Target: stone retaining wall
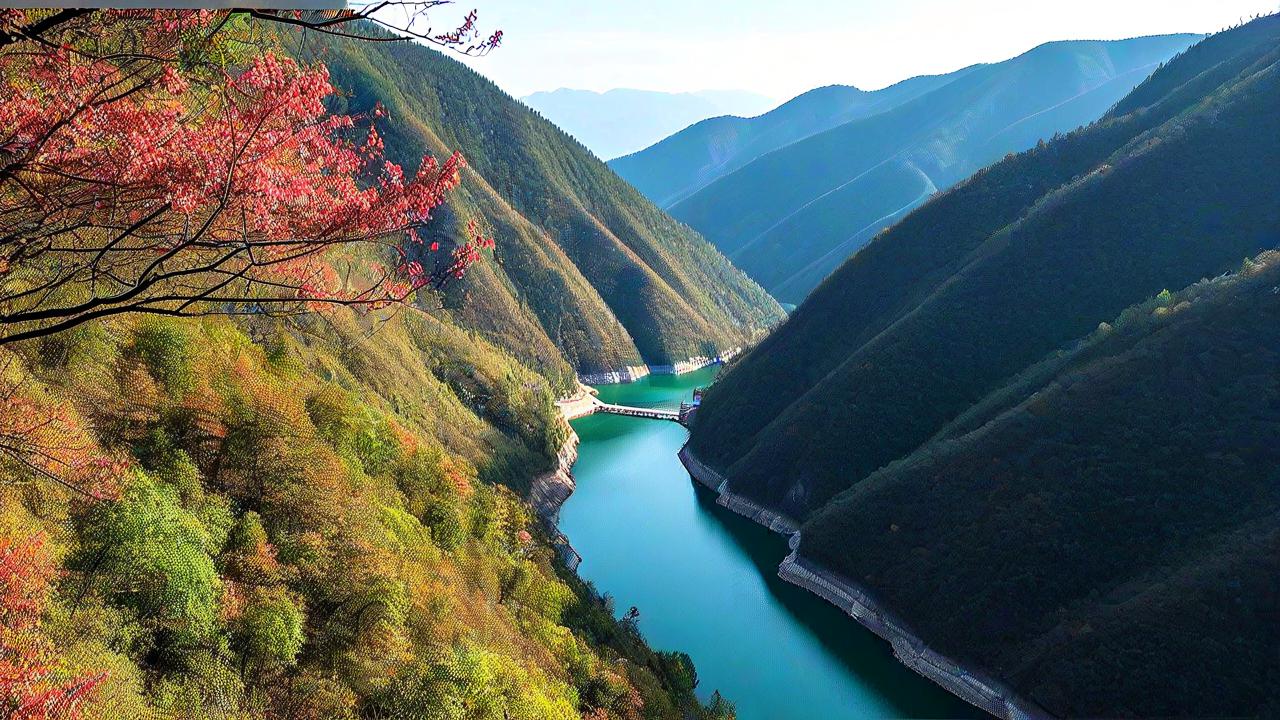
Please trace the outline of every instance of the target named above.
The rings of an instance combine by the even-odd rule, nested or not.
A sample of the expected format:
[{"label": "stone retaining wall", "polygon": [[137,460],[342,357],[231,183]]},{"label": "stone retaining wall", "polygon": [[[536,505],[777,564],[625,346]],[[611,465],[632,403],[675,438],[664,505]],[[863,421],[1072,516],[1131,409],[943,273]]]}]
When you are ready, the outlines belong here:
[{"label": "stone retaining wall", "polygon": [[582,558],[572,546],[567,538],[558,528],[558,517],[560,509],[577,487],[570,470],[578,457],[577,449],[581,438],[569,427],[569,434],[557,457],[557,465],[553,470],[535,477],[531,482],[528,500],[549,534],[554,548],[570,571],[576,572]]},{"label": "stone retaining wall", "polygon": [[869,630],[890,643],[896,658],[908,667],[974,706],[1005,720],[1047,720],[1051,716],[1038,706],[1019,697],[1004,684],[969,670],[931,649],[917,636],[878,604],[859,586],[800,556],[799,549],[802,538],[797,521],[730,491],[729,480],[694,457],[686,445],[678,455],[694,480],[718,494],[717,503],[776,532],[788,535],[791,552],[779,565],[779,578],[809,591],[841,609]]}]

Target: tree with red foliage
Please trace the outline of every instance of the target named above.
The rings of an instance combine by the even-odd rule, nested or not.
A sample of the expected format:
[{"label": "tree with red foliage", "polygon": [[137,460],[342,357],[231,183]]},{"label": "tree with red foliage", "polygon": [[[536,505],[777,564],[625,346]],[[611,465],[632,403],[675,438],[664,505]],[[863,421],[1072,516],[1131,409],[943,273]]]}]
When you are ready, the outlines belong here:
[{"label": "tree with red foliage", "polygon": [[[422,288],[436,288],[461,275],[493,243],[474,226],[450,252],[423,246],[418,233],[460,180],[463,158],[457,154],[442,161],[427,156],[412,173],[385,159],[373,118],[329,114],[323,102],[334,92],[324,66],[307,67],[256,47],[247,18],[357,37],[343,28],[371,11],[320,16],[276,11],[0,11],[0,346],[62,331],[95,319],[126,312],[186,316],[209,314],[292,314],[340,304],[368,310],[406,301]],[[487,51],[501,41],[500,33],[477,42],[474,13],[457,32],[427,34],[430,41],[469,52]],[[441,2],[410,4],[422,10]]]},{"label": "tree with red foliage", "polygon": [[51,646],[40,632],[40,622],[56,570],[43,546],[44,536],[38,535],[15,543],[6,538],[0,538],[0,711],[13,720],[71,720],[80,717],[80,706],[106,676],[69,678],[57,668]]}]

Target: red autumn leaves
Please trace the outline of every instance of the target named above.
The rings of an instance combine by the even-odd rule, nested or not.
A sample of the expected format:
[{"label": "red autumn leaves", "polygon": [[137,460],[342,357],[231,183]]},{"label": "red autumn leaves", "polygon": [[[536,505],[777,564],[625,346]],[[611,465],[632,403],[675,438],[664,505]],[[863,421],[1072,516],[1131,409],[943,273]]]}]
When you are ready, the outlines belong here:
[{"label": "red autumn leaves", "polygon": [[[0,343],[100,317],[126,311],[198,314],[213,310],[256,313],[295,312],[332,304],[374,309],[403,301],[419,290],[462,277],[493,243],[474,224],[447,257],[429,257],[418,235],[460,181],[464,160],[456,153],[442,162],[427,156],[412,173],[385,158],[384,142],[372,123],[384,114],[380,106],[368,118],[331,114],[325,104],[335,91],[324,65],[306,66],[267,50],[228,67],[188,59],[213,44],[221,14],[147,11],[147,22],[138,26],[135,10],[95,14],[105,37],[137,31],[143,57],[120,61],[118,52],[102,52],[101,43],[20,44],[0,54]],[[396,258],[389,268],[378,258]]]},{"label": "red autumn leaves", "polygon": [[40,619],[56,573],[52,560],[44,548],[44,536],[37,536],[16,542],[0,537],[0,711],[13,720],[50,720],[54,718],[78,718],[80,703],[103,681],[103,676],[72,677],[60,668],[50,642],[40,633]]}]

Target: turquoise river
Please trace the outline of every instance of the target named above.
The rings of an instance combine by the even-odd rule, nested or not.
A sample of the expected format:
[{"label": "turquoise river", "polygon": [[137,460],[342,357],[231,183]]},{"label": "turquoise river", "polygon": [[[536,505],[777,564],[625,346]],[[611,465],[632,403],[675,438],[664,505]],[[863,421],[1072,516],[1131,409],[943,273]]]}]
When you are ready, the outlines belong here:
[{"label": "turquoise river", "polygon": [[[982,716],[979,712],[896,662],[889,646],[834,607],[775,576],[777,566],[787,552],[785,539],[715,504],[714,495],[692,482],[676,456],[688,433],[676,423],[609,415],[594,415],[572,423],[583,442],[574,472],[578,488],[562,508],[560,527],[583,558],[579,573],[613,598],[619,614],[637,606],[641,632],[656,649],[687,651],[696,664],[704,699],[717,689],[737,706],[739,720],[834,720],[864,718],[938,718]],[[714,380],[715,367],[678,377],[652,376],[636,383],[599,387],[602,400],[636,406],[676,408],[696,388]]]}]

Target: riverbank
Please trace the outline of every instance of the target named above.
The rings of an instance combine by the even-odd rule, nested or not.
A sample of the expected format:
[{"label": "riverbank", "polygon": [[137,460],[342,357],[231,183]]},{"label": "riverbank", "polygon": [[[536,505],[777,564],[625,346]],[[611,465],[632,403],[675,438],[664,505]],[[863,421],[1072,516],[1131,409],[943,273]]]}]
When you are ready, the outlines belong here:
[{"label": "riverbank", "polygon": [[1007,720],[1038,720],[1052,717],[1037,705],[1020,697],[1008,686],[972,669],[964,667],[930,648],[889,611],[880,605],[859,585],[801,557],[799,551],[802,539],[798,524],[795,520],[732,492],[727,478],[702,463],[691,453],[686,445],[677,454],[693,480],[717,493],[717,503],[780,534],[789,535],[790,553],[778,567],[778,577],[806,590],[834,605],[891,645],[895,657],[909,668],[965,701],[997,717]]},{"label": "riverbank", "polygon": [[697,356],[665,365],[653,365],[625,366],[617,370],[583,374],[578,379],[580,384],[591,386],[633,383],[650,375],[682,375],[700,370],[711,365],[726,363],[741,353],[742,347],[722,351],[718,356]]},{"label": "riverbank", "polygon": [[572,467],[577,460],[580,438],[570,425],[566,411],[562,406],[560,419],[567,429],[568,434],[557,455],[556,464],[553,469],[532,479],[527,499],[550,536],[551,543],[569,570],[576,571],[581,562],[581,557],[558,527],[560,509],[576,488]]}]

